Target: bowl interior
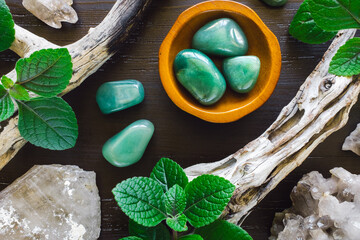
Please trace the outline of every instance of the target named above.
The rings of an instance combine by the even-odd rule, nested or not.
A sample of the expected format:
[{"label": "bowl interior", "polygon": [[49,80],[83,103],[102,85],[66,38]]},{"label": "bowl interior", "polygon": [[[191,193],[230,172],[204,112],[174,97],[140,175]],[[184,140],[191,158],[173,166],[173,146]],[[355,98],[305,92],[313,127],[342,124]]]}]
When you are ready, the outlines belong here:
[{"label": "bowl interior", "polygon": [[[274,87],[274,83],[269,83],[274,80],[276,85],[277,79],[271,78],[271,71],[274,64],[272,61],[270,45],[268,38],[258,24],[254,22],[252,18],[245,15],[238,11],[214,10],[205,10],[186,18],[185,21],[179,17],[178,28],[176,32],[170,32],[173,36],[172,40],[168,45],[168,53],[167,58],[168,63],[166,71],[169,71],[169,79],[162,79],[162,81],[171,81],[168,84],[176,94],[169,94],[169,90],[165,88],[168,94],[177,105],[186,111],[205,120],[213,122],[228,122],[236,120],[253,111],[265,102],[269,96],[263,96],[269,86],[273,85],[271,93]],[[237,22],[244,32],[248,40],[249,48],[247,55],[254,55],[260,58],[261,64],[260,73],[256,84],[253,90],[246,94],[242,94],[234,92],[228,87],[223,97],[216,104],[209,106],[204,106],[197,102],[185,88],[177,81],[173,68],[173,63],[176,56],[181,50],[191,48],[191,43],[193,36],[197,30],[207,23],[213,20],[225,17],[230,18]],[[211,56],[209,56],[215,63],[222,72],[222,59]],[[225,113],[234,115],[229,118],[216,120],[216,117],[222,117],[220,115]],[[187,105],[186,107],[181,106],[173,100],[174,95],[183,102],[181,105]],[[208,119],[203,114],[210,114],[216,116]],[[258,102],[255,106],[251,106],[253,102]],[[279,63],[281,66],[281,57],[279,57]],[[264,24],[266,31],[269,31]]]}]

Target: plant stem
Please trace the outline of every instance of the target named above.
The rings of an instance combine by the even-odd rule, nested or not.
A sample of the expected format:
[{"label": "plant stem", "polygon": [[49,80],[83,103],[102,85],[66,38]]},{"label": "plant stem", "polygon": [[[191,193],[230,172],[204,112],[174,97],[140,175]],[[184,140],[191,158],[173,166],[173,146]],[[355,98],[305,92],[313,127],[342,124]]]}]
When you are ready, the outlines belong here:
[{"label": "plant stem", "polygon": [[174,229],[173,231],[173,239],[176,240],[178,239],[177,233]]}]

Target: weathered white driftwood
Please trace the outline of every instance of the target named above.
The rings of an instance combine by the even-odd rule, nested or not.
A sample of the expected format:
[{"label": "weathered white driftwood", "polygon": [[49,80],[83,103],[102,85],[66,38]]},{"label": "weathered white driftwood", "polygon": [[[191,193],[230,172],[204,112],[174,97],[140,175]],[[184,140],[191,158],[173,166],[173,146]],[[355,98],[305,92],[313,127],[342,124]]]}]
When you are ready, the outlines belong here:
[{"label": "weathered white driftwood", "polygon": [[355,77],[337,77],[328,73],[329,62],[339,47],[355,35],[355,30],[347,30],[339,33],[323,57],[322,60],[300,88],[294,99],[283,109],[275,122],[258,138],[248,144],[237,152],[222,160],[214,163],[199,164],[185,169],[190,178],[203,174],[213,174],[221,176],[231,181],[237,187],[234,195],[225,212],[229,221],[239,223],[245,215],[271,191],[284,178],[294,169],[301,164],[319,143],[332,133],[344,126],[347,121],[350,109],[357,100],[360,90],[359,76]]},{"label": "weathered white driftwood", "polygon": [[[347,121],[350,109],[357,99],[360,89],[360,82],[358,78],[352,78],[338,77],[328,74],[328,67],[330,60],[339,47],[348,39],[354,36],[355,30],[348,30],[340,33],[334,41],[320,63],[301,87],[295,98],[282,110],[277,120],[257,139],[253,141],[237,152],[218,162],[206,164],[198,164],[185,170],[191,179],[203,173],[215,174],[227,178],[237,186],[234,196],[225,213],[227,214],[230,221],[238,223],[244,215],[260,201],[286,176],[295,168],[301,164],[315,147],[329,135],[343,126]],[[74,68],[74,74],[70,84],[63,94],[68,92],[75,88],[90,75],[96,71],[108,58],[114,54],[117,44],[122,41],[136,19],[148,4],[150,0],[122,0],[118,0],[109,14],[100,25],[79,41],[67,46],[73,58]],[[26,142],[20,135],[17,128],[17,115],[2,125],[0,131],[0,170],[7,164]],[[21,56],[27,56],[33,52],[42,48],[59,47],[17,26],[16,31],[16,40],[11,49]],[[7,75],[14,78],[14,71]],[[121,26],[121,22],[128,23]]]},{"label": "weathered white driftwood", "polygon": [[[68,87],[63,91],[62,95],[72,90],[78,86],[89,76],[100,68],[110,57],[114,55],[119,48],[119,44],[123,42],[128,35],[131,29],[135,26],[137,21],[144,11],[149,5],[152,0],[118,0],[115,4],[104,20],[95,28],[90,30],[88,34],[81,39],[74,43],[66,46],[71,54],[73,63],[73,76]],[[26,142],[20,135],[17,127],[18,119],[17,114],[7,121],[1,123],[0,130],[0,170],[11,160]],[[20,57],[24,57],[28,56],[35,51],[46,48],[59,48],[60,46],[54,44],[18,26],[15,26],[16,35],[15,40],[10,49],[17,53]],[[15,69],[6,75],[12,79],[16,79]]]}]

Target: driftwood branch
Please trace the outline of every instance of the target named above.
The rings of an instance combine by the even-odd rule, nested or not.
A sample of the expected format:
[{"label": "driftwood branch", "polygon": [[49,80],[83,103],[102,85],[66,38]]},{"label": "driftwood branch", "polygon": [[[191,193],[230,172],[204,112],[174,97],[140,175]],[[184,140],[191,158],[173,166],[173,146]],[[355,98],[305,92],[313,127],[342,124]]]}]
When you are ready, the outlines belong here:
[{"label": "driftwood branch", "polygon": [[[132,28],[134,27],[144,11],[149,5],[152,0],[118,0],[102,22],[94,29],[90,29],[88,34],[81,39],[74,43],[66,46],[71,54],[73,63],[73,76],[68,87],[60,94],[63,95],[77,87],[88,77],[99,69],[110,57],[114,55],[119,48],[119,44],[123,43]],[[17,113],[12,118],[2,123],[0,129],[0,170],[11,160],[26,142],[20,135],[17,127],[18,119]],[[17,53],[20,57],[24,57],[28,56],[35,51],[46,48],[59,48],[60,46],[54,44],[24,29],[19,26],[15,26],[16,35],[15,40],[10,49]],[[6,75],[12,79],[16,79],[15,69]]]},{"label": "driftwood branch", "polygon": [[268,194],[283,179],[306,159],[316,146],[332,133],[344,126],[347,122],[350,109],[357,100],[360,90],[359,76],[350,78],[346,77],[338,77],[328,73],[329,63],[339,47],[355,35],[355,30],[347,30],[339,33],[323,57],[322,60],[300,88],[294,99],[283,109],[275,122],[258,138],[248,144],[243,148],[223,160],[214,163],[200,164],[187,168],[186,172],[191,179],[202,174],[213,174],[221,176],[231,181],[237,187],[234,195],[225,212],[229,221],[238,224],[246,214]]},{"label": "driftwood branch", "polygon": [[[259,137],[237,152],[218,162],[205,164],[198,164],[185,170],[190,178],[203,174],[214,174],[227,178],[238,187],[225,213],[231,222],[237,223],[283,179],[295,168],[303,162],[316,146],[332,133],[344,126],[348,119],[348,115],[351,108],[356,101],[360,91],[360,82],[358,76],[353,78],[337,77],[328,73],[329,62],[339,47],[355,34],[355,29],[340,32],[319,64],[302,85],[294,99],[283,109],[275,122]],[[137,19],[148,5],[151,0],[118,0],[113,8],[101,24],[80,40],[67,46],[73,58],[74,70],[73,77],[69,86],[62,94],[67,93],[82,83],[87,77],[93,73],[109,58],[115,53],[118,44],[122,42]],[[26,142],[20,135],[17,126],[17,115],[1,125],[0,134],[0,170],[7,164]],[[22,57],[42,48],[59,47],[21,28],[16,25],[16,40],[11,49]],[[14,78],[16,72],[12,71],[7,75]]]}]

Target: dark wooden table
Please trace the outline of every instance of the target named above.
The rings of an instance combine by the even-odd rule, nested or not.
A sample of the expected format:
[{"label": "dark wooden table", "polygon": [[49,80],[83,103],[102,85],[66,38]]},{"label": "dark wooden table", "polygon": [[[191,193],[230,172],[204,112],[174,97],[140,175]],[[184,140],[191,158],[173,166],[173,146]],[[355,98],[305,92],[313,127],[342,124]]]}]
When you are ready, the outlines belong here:
[{"label": "dark wooden table", "polygon": [[[211,124],[196,118],[182,111],[171,102],[161,85],[158,73],[158,48],[180,12],[201,0],[154,0],[145,17],[127,41],[125,46],[97,72],[90,77],[77,89],[65,96],[77,115],[79,126],[79,138],[75,148],[60,152],[46,150],[27,144],[18,154],[0,173],[0,191],[36,164],[75,164],[86,170],[91,170],[97,172],[97,181],[102,201],[102,231],[100,239],[117,239],[127,235],[127,217],[120,211],[112,197],[111,190],[118,182],[136,175],[147,176],[158,159],[164,156],[172,158],[184,167],[199,163],[219,160],[229,155],[260,135],[276,118],[280,111],[295,95],[299,87],[321,58],[329,43],[318,45],[307,45],[294,40],[288,33],[288,26],[300,3],[298,0],[291,0],[282,8],[271,8],[256,0],[245,0],[241,2],[255,10],[261,18],[277,36],[281,46],[283,61],[281,77],[272,96],[260,109],[236,122],[228,124]],[[328,169],[341,166],[355,173],[360,174],[360,157],[350,152],[341,152],[341,146],[345,137],[353,130],[359,121],[360,103],[353,108],[348,124],[342,129],[331,136],[314,151],[302,166],[298,168],[258,205],[245,221],[242,226],[257,240],[267,239],[275,211],[281,211],[290,206],[289,193],[293,187],[303,174],[316,170],[329,177]],[[6,0],[17,24],[57,44],[63,45],[71,43],[86,34],[89,28],[97,25],[111,8],[115,0],[102,1],[92,0],[75,0],[74,6],[79,16],[79,21],[76,25],[65,24],[61,30],[52,29],[38,20],[23,8],[20,0]],[[141,161],[134,165],[126,168],[115,168],[102,157],[101,148],[106,140],[134,121],[143,118],[153,121],[155,128],[155,133]],[[104,82],[124,79],[137,79],[143,83],[145,90],[145,99],[143,103],[130,109],[109,115],[101,114],[95,100],[96,89]],[[13,68],[18,57],[10,51],[0,53],[0,74],[5,74]]]}]

